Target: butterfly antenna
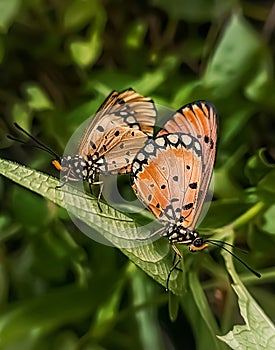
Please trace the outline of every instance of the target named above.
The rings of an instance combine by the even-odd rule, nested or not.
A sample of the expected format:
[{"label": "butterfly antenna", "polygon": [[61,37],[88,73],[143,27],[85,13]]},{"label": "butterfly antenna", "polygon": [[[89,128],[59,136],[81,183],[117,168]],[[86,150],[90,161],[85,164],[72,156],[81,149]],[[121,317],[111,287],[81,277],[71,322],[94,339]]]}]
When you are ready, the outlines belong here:
[{"label": "butterfly antenna", "polygon": [[[221,245],[217,243],[216,244],[216,240],[207,240],[207,242],[219,247],[227,252],[237,260],[241,263],[251,272],[260,279],[261,276],[262,275],[253,269],[241,259],[236,255],[228,249],[222,245]],[[227,243],[225,242],[217,241],[225,244]],[[232,246],[234,246],[228,243],[227,244],[227,245]]]},{"label": "butterfly antenna", "polygon": [[[47,146],[41,142],[31,134],[21,127],[19,124],[15,123],[14,122],[14,126],[21,132],[27,136],[37,144],[38,145],[33,145],[33,147],[40,149],[54,156],[55,158],[60,159],[60,157],[51,149]],[[23,144],[27,144],[24,141],[12,136],[8,135],[7,137],[12,140]]]},{"label": "butterfly antenna", "polygon": [[234,245],[224,241],[212,239],[210,240],[208,240],[206,241],[211,243],[212,242],[220,243],[220,244],[229,246],[233,248],[242,252],[243,253],[247,254],[248,252],[247,250],[237,247]]}]

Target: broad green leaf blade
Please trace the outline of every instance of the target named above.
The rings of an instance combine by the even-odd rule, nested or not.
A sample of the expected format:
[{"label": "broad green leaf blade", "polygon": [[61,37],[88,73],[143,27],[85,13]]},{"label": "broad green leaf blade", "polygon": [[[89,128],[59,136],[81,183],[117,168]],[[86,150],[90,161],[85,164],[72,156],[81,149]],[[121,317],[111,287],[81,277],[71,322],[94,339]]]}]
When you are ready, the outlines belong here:
[{"label": "broad green leaf blade", "polygon": [[[207,349],[216,350],[224,350],[225,346],[217,339],[214,330],[209,329],[205,321],[202,317],[201,313],[194,299],[194,296],[192,292],[187,292],[181,300],[181,305],[184,311],[187,316],[192,328],[196,342],[196,350],[203,350]],[[185,330],[183,328],[182,332],[184,337]],[[183,343],[184,345],[184,338]]]},{"label": "broad green leaf blade", "polygon": [[[134,220],[104,203],[100,204],[102,212],[98,209],[97,199],[79,192],[70,186],[66,186],[66,191],[55,188],[61,183],[56,179],[50,176],[18,164],[4,159],[0,159],[0,173],[15,182],[42,196],[60,206],[70,210],[73,215],[97,231],[116,246],[121,247],[123,242],[127,244],[127,248],[120,248],[123,253],[127,256],[138,266],[157,281],[165,287],[166,281],[172,262],[173,255],[168,244],[164,241],[160,240],[144,245],[136,246],[136,240],[139,236],[138,227]],[[172,274],[169,284],[170,290],[176,294],[180,295],[182,290],[182,286],[178,271]],[[142,229],[143,237],[147,237],[151,234],[145,225]]]},{"label": "broad green leaf blade", "polygon": [[169,293],[168,305],[169,311],[169,317],[171,321],[172,322],[176,321],[176,320],[178,316],[179,305],[180,301],[179,297],[174,295],[175,294]]},{"label": "broad green leaf blade", "polygon": [[229,21],[216,50],[211,60],[209,61],[203,80],[205,87],[211,88],[215,90],[216,96],[224,97],[231,96],[232,92],[237,90],[241,84],[245,84],[250,79],[251,73],[251,69],[255,69],[258,63],[256,57],[263,51],[263,43],[259,38],[257,34],[248,23],[244,20],[242,16],[234,14]]},{"label": "broad green leaf blade", "polygon": [[[198,274],[194,271],[190,270],[188,273],[190,289],[191,289],[193,302],[194,302],[197,308],[198,312],[196,317],[199,318],[200,328],[197,323],[198,330],[203,330],[200,336],[200,340],[197,345],[199,349],[204,349],[206,340],[209,348],[214,349],[220,350],[223,348],[220,343],[215,336],[219,333],[218,327],[213,314],[210,309],[209,304],[198,278]],[[209,345],[211,341],[211,346]]]},{"label": "broad green leaf blade", "polygon": [[225,252],[222,253],[226,262],[227,268],[234,282],[232,286],[238,296],[238,300],[240,311],[246,325],[234,325],[233,330],[222,336],[217,337],[228,344],[232,349],[240,350],[251,349],[256,350],[275,349],[275,327],[271,321],[252,297],[240,280],[235,271],[231,256]]},{"label": "broad green leaf blade", "polygon": [[20,9],[20,0],[2,0],[0,3],[0,32],[5,34],[12,23],[16,15]]},{"label": "broad green leaf blade", "polygon": [[[140,334],[141,349],[151,349],[166,350],[161,337],[161,330],[158,323],[158,315],[154,307],[145,307],[140,309],[136,314],[136,321],[137,327],[136,331]],[[148,277],[143,274],[140,270],[135,268],[134,274],[131,274],[131,285],[133,302],[135,306],[142,305],[147,305],[148,300],[152,300],[156,301],[156,290],[155,286],[152,281],[148,281]]]},{"label": "broad green leaf blade", "polygon": [[189,271],[188,275],[189,277],[189,285],[194,297],[194,300],[197,306],[201,313],[201,316],[207,326],[212,332],[217,334],[218,332],[218,327],[215,319],[209,307],[209,304],[206,297],[198,278],[198,274],[197,273],[193,271]]}]

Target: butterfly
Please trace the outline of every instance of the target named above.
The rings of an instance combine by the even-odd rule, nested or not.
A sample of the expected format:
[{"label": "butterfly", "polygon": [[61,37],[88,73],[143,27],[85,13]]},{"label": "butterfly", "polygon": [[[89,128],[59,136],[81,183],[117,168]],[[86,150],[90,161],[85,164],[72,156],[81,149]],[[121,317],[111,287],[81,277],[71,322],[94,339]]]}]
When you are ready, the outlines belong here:
[{"label": "butterfly", "polygon": [[196,232],[196,226],[211,180],[216,154],[217,132],[217,113],[214,105],[206,101],[197,101],[184,106],[174,113],[155,137],[146,141],[144,147],[137,153],[132,165],[133,189],[137,196],[164,226],[158,233],[167,238],[178,256],[181,258],[181,253],[175,244],[186,244],[192,252],[204,249],[209,244]]},{"label": "butterfly", "polygon": [[148,138],[153,136],[156,113],[154,102],[150,98],[144,97],[130,88],[120,93],[116,91],[111,92],[96,113],[94,117],[84,133],[77,149],[76,154],[62,157],[51,161],[55,168],[60,171],[63,184],[72,181],[88,181],[90,188],[95,182],[95,178],[97,174],[121,174],[128,173],[131,169],[131,164],[133,159],[136,154],[144,145]]}]

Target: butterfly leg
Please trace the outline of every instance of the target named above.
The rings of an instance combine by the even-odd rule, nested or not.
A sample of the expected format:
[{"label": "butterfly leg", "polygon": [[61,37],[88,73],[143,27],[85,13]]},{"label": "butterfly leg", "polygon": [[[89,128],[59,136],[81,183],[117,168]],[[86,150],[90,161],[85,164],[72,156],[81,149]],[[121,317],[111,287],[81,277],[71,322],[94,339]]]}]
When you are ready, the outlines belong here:
[{"label": "butterfly leg", "polygon": [[98,181],[96,182],[92,183],[94,184],[89,183],[89,187],[91,194],[92,192],[92,185],[99,185],[99,193],[97,199],[97,201],[98,207],[101,213],[102,213],[102,209],[100,205],[100,199],[102,195],[103,191],[103,189],[104,185],[102,181]]},{"label": "butterfly leg", "polygon": [[136,238],[137,241],[142,241],[147,242],[145,241],[151,242],[151,240],[155,240],[156,237],[160,238],[161,237],[163,232],[165,232],[165,228],[163,227],[162,227],[156,231],[152,232],[149,236],[140,238]]},{"label": "butterfly leg", "polygon": [[[170,291],[169,290],[169,283],[171,275],[174,270],[182,271],[178,266],[182,259],[182,255],[178,248],[173,244],[172,243],[172,247],[175,253],[174,255],[172,268],[170,270],[167,277],[166,286],[166,292]],[[178,256],[178,261],[177,259]]]},{"label": "butterfly leg", "polygon": [[60,189],[66,185],[67,183],[67,181],[65,181],[60,184],[62,185],[58,185],[54,188],[56,189]]},{"label": "butterfly leg", "polygon": [[[174,270],[178,270],[183,271],[180,269],[178,269],[178,266],[181,261],[182,258],[180,256],[179,258],[173,265],[168,274],[166,282],[166,292],[170,291],[169,290],[169,283],[171,275]],[[175,255],[175,259],[177,257],[176,253]]]},{"label": "butterfly leg", "polygon": [[[172,266],[174,266],[176,262],[176,259],[178,256],[180,260],[182,259],[181,255],[180,258],[179,256],[175,251],[174,254],[173,262]],[[180,268],[178,268],[177,265],[174,269],[178,271],[182,272],[184,271]]]}]

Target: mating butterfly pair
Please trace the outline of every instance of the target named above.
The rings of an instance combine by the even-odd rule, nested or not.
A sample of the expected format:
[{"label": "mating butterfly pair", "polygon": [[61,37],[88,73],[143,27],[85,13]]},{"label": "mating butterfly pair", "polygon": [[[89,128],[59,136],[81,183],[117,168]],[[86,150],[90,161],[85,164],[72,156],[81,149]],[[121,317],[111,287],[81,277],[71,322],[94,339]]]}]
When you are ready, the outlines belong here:
[{"label": "mating butterfly pair", "polygon": [[[52,163],[57,169],[61,171],[62,185],[70,181],[86,180],[90,186],[95,183],[96,174],[122,174],[130,172],[133,178],[133,188],[137,196],[165,227],[156,233],[167,237],[179,258],[170,271],[167,280],[167,286],[172,272],[180,261],[182,255],[174,243],[188,245],[191,251],[202,250],[210,243],[227,251],[258,277],[262,276],[255,271],[223,245],[233,246],[226,242],[210,239],[204,240],[195,230],[208,189],[212,175],[216,152],[217,130],[217,116],[215,108],[212,104],[206,101],[199,101],[186,105],[173,114],[154,138],[154,127],[156,116],[156,111],[153,101],[140,95],[131,88],[121,93],[115,91],[110,94],[99,109],[83,136],[75,156],[59,157],[48,147],[44,145],[30,134],[16,124],[15,126],[37,143],[37,147],[57,157]],[[25,143],[14,137],[8,137],[13,140]]]},{"label": "mating butterfly pair", "polygon": [[130,89],[120,93],[114,91],[107,98],[86,130],[77,151],[77,155],[73,157],[66,157],[53,161],[53,165],[60,171],[64,182],[70,181],[87,180],[90,186],[94,183],[96,174],[119,174],[131,172],[133,177],[133,188],[137,196],[145,205],[164,225],[162,235],[167,237],[178,255],[181,255],[174,243],[188,244],[191,251],[204,249],[208,244],[194,231],[211,180],[216,150],[217,128],[216,112],[213,105],[205,101],[194,102],[185,106],[175,113],[153,139],[153,133],[156,115],[156,111],[153,101],[138,94],[134,90]]},{"label": "mating butterfly pair", "polygon": [[[175,243],[187,244],[191,251],[202,250],[207,246],[207,242],[202,239],[195,230],[196,224],[202,208],[212,175],[216,152],[217,124],[215,107],[211,103],[204,101],[194,102],[183,107],[173,115],[154,138],[154,130],[156,114],[155,105],[151,99],[143,97],[131,88],[120,93],[113,91],[103,103],[87,128],[82,138],[75,155],[55,159],[52,163],[61,173],[62,185],[68,182],[84,180],[88,182],[90,187],[95,184],[96,174],[123,174],[128,172],[132,173],[133,181],[133,188],[137,196],[154,215],[163,223],[164,227],[160,233],[168,238],[175,252],[181,257],[180,251],[176,248]],[[56,156],[55,153],[21,128],[17,127],[38,143],[38,147]]]}]

